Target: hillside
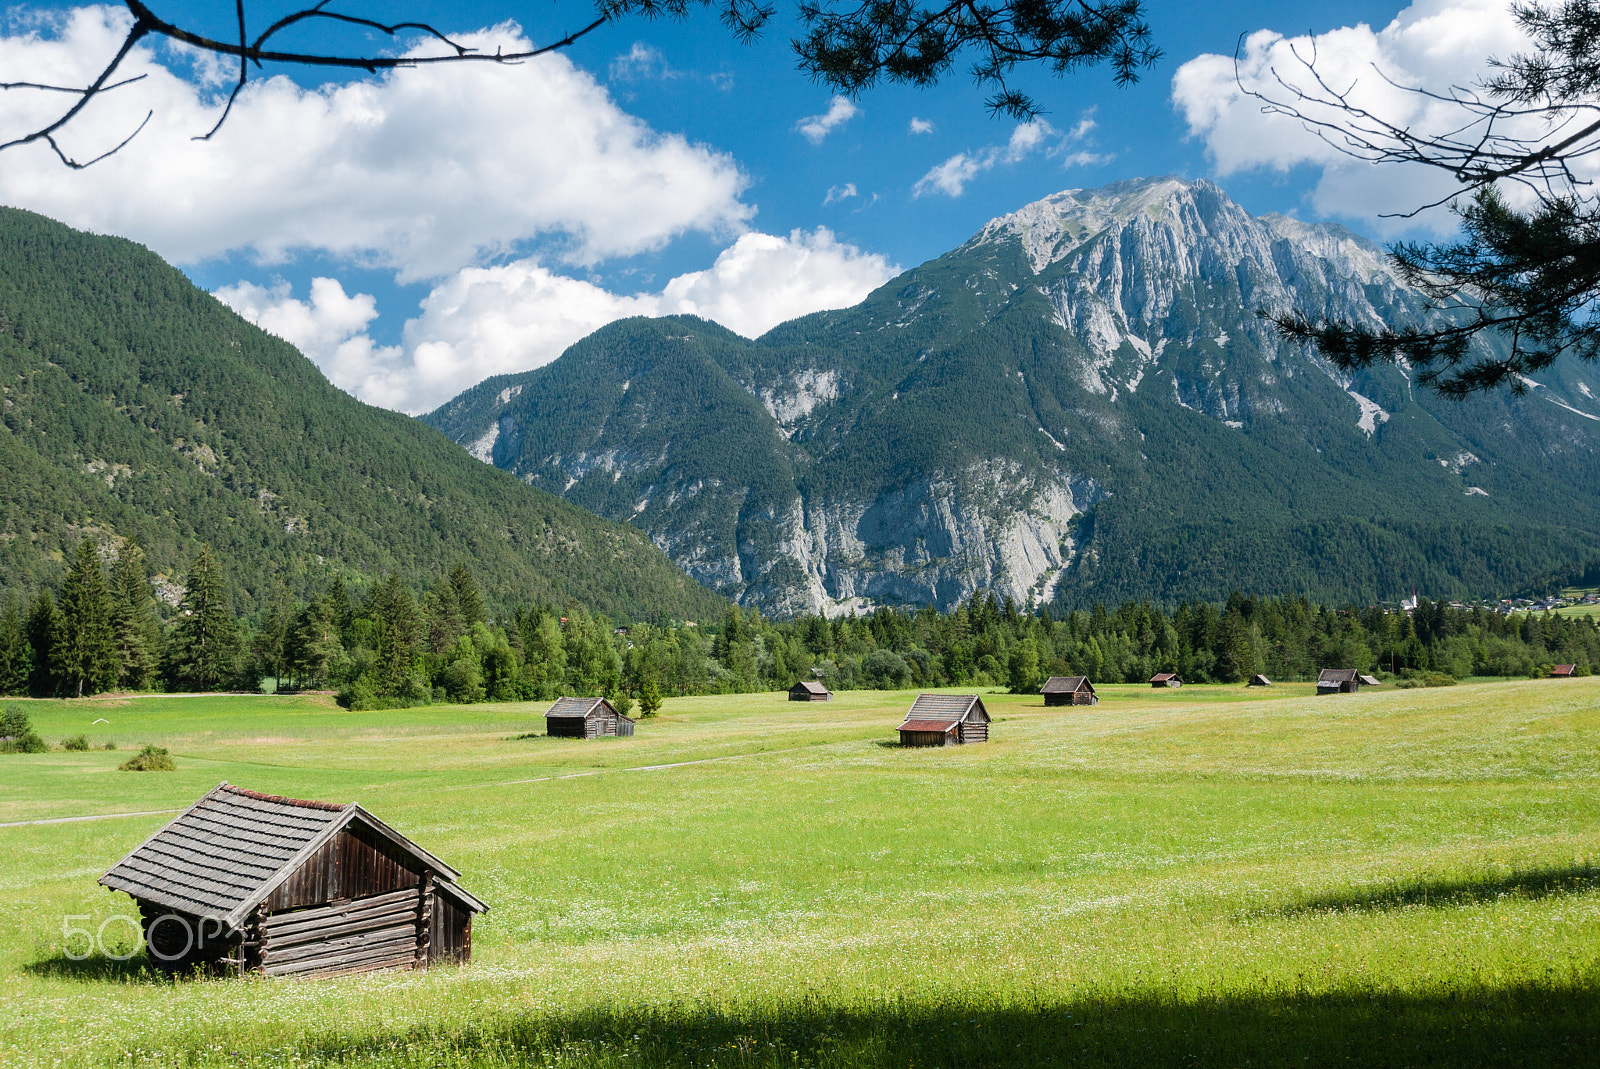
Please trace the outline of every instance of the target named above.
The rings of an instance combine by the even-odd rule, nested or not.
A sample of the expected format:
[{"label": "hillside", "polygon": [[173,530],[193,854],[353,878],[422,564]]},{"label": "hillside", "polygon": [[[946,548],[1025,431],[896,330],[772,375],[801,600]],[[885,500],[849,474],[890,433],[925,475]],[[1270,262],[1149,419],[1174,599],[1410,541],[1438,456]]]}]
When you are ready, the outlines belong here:
[{"label": "hillside", "polygon": [[492,603],[577,598],[596,610],[634,617],[693,617],[717,613],[721,600],[687,577],[634,529],[602,520],[471,458],[437,432],[403,415],[366,406],[335,388],[296,349],[245,322],[146,249],[124,240],[86,235],[32,213],[0,208],[0,573],[0,596],[30,591],[61,573],[63,555],[86,534],[108,542],[135,537],[164,578],[177,579],[202,541],[211,542],[225,560],[244,609],[279,576],[301,595],[322,586],[332,573],[373,575],[396,569],[411,583],[429,582],[457,562],[470,563]]},{"label": "hillside", "polygon": [[768,611],[837,610],[873,602],[948,606],[978,588],[1071,607],[1138,597],[1223,599],[1231,589],[1361,603],[1417,589],[1448,598],[1502,592],[1600,553],[1600,380],[1587,365],[1555,368],[1523,398],[1501,395],[1456,404],[1415,388],[1399,368],[1348,376],[1279,340],[1254,312],[1288,302],[1366,321],[1408,322],[1425,313],[1419,298],[1388,271],[1381,249],[1340,228],[1247,214],[1214,184],[1167,178],[1058,194],[992,222],[965,245],[888,283],[855,308],[796,319],[752,342],[696,318],[624,321],[595,332],[544,369],[487,380],[426,418],[478,456],[603,515],[633,523],[707,586]]}]

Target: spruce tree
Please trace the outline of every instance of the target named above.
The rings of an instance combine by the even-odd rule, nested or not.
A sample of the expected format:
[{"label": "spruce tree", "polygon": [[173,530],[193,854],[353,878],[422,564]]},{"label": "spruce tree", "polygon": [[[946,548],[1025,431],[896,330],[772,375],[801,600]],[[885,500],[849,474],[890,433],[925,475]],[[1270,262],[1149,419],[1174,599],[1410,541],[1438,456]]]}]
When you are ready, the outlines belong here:
[{"label": "spruce tree", "polygon": [[383,694],[393,696],[403,694],[412,676],[417,649],[418,615],[413,597],[401,582],[398,573],[393,573],[374,589],[369,604],[369,610],[376,627],[376,664],[374,668],[376,689]]},{"label": "spruce tree", "polygon": [[112,600],[96,544],[86,537],[79,544],[63,584],[60,606],[61,623],[52,646],[52,659],[58,679],[78,697],[95,693],[116,684],[120,671],[112,625]]},{"label": "spruce tree", "polygon": [[0,613],[0,695],[11,696],[25,695],[28,690],[28,677],[32,662],[32,651],[28,641],[27,620],[15,596],[10,596],[7,601],[4,611]]},{"label": "spruce tree", "polygon": [[191,568],[173,639],[169,672],[176,689],[209,691],[222,689],[235,677],[240,650],[238,634],[220,568],[208,544],[202,547]]},{"label": "spruce tree", "polygon": [[130,690],[148,690],[153,685],[160,658],[161,632],[144,553],[136,543],[128,542],[121,549],[111,574],[112,627],[120,668],[119,685]]},{"label": "spruce tree", "polygon": [[51,592],[47,589],[41,591],[30,608],[27,624],[27,635],[30,651],[30,669],[27,688],[30,695],[37,697],[50,697],[56,693],[57,678],[52,661],[52,654],[61,625],[61,616]]},{"label": "spruce tree", "polygon": [[462,621],[463,630],[470,630],[473,625],[485,620],[485,610],[484,603],[472,572],[463,564],[458,564],[449,573],[448,582],[456,608]]},{"label": "spruce tree", "polygon": [[296,680],[301,686],[325,684],[331,666],[344,651],[328,598],[317,598],[297,613],[290,639],[288,657]]}]

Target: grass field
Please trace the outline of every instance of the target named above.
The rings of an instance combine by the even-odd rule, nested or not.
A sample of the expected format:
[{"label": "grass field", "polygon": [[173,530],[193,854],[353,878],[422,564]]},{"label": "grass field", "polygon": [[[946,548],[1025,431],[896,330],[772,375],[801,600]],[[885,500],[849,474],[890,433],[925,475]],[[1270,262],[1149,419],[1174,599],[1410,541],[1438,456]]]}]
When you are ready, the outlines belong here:
[{"label": "grass field", "polygon": [[[1595,1065],[1600,1039],[1600,677],[1314,697],[1310,687],[1103,688],[1098,708],[1045,710],[1038,697],[984,695],[996,723],[988,746],[908,751],[889,744],[909,694],[847,693],[831,704],[788,704],[781,694],[673,700],[632,739],[588,743],[517,735],[541,731],[540,707],[488,705],[349,714],[315,698],[165,698],[27,704],[45,738],[115,739],[120,750],[0,757],[0,823],[180,808],[222,779],[261,791],[361,803],[463,871],[463,883],[493,907],[474,927],[475,959],[466,967],[310,981],[159,980],[134,960],[70,962],[61,951],[63,917],[83,914],[117,946],[131,902],[95,886],[98,874],[168,818],[162,814],[2,828],[0,1065],[431,1066],[1060,1066]],[[145,741],[171,747],[178,772],[122,774],[115,765]]]}]

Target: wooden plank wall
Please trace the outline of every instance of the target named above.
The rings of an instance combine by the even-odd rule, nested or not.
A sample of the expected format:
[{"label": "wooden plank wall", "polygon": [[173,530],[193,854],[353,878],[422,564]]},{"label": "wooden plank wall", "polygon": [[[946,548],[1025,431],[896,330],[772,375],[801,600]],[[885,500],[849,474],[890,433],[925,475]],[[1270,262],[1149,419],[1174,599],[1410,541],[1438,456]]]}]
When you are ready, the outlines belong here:
[{"label": "wooden plank wall", "polygon": [[419,886],[420,875],[410,869],[376,837],[368,839],[346,828],[315,854],[274,891],[266,902],[269,913],[326,903],[339,899],[355,899]]}]

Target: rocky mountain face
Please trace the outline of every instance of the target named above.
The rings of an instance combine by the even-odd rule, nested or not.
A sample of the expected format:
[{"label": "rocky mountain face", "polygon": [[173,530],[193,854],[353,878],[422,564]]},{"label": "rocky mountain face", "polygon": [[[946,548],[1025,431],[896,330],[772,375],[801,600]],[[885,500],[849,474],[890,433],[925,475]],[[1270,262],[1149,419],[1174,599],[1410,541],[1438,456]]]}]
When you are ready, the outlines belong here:
[{"label": "rocky mountain face", "polygon": [[1212,183],[1165,178],[1059,193],[991,222],[963,246],[888,283],[855,308],[792,320],[753,342],[693,317],[624,320],[594,333],[544,369],[488,380],[425,417],[479,458],[607,517],[633,523],[698,580],[742,602],[774,613],[839,612],[876,603],[949,605],[979,588],[1033,603],[1225,597],[1230,589],[1364,601],[1419,588],[1439,596],[1492,593],[1600,553],[1600,380],[1587,365],[1559,366],[1524,394],[1448,402],[1415,387],[1404,368],[1348,375],[1278,338],[1256,311],[1289,306],[1366,323],[1404,323],[1432,313],[1388,268],[1382,249],[1339,227],[1248,214]]}]

